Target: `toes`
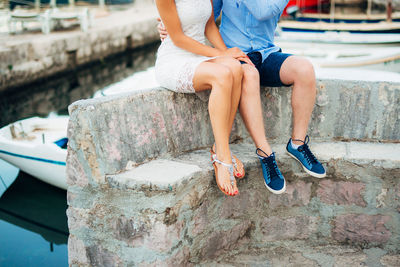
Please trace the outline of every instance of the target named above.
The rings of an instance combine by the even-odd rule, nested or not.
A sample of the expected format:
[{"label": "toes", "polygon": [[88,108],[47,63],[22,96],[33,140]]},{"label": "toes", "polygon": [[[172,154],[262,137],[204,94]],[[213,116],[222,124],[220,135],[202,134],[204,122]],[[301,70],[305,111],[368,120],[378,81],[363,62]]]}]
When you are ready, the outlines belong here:
[{"label": "toes", "polygon": [[230,195],[232,195],[232,191],[229,183],[226,182],[225,184],[226,192]]},{"label": "toes", "polygon": [[234,186],[232,186],[234,196],[235,195],[239,194],[238,193],[238,188],[235,182]]},{"label": "toes", "polygon": [[227,184],[225,183],[224,182],[223,187],[225,192],[230,195],[229,188]]}]

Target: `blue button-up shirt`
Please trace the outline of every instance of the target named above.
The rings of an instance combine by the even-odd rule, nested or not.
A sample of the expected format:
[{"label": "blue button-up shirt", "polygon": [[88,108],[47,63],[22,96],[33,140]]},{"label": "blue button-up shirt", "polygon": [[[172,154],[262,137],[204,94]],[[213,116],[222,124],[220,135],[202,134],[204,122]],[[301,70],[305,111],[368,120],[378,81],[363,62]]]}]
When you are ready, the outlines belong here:
[{"label": "blue button-up shirt", "polygon": [[246,53],[257,51],[262,54],[263,61],[267,58],[270,53],[279,51],[281,49],[274,45],[274,35],[277,23],[283,11],[289,0],[213,0],[214,14],[215,18],[219,17],[222,10],[220,31],[225,44],[229,47],[237,47]]}]

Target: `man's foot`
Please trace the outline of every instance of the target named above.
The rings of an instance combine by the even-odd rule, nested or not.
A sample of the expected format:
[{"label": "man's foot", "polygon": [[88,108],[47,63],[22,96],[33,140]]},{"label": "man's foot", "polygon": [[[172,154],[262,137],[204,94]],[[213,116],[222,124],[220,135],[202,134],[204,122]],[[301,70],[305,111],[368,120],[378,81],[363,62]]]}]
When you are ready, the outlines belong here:
[{"label": "man's foot", "polygon": [[284,178],[277,165],[275,158],[275,153],[268,155],[261,149],[257,148],[256,153],[260,160],[262,168],[264,180],[266,186],[268,190],[275,194],[280,194],[286,191],[286,183]]},{"label": "man's foot", "polygon": [[318,178],[323,178],[326,176],[326,172],[323,166],[316,158],[311,151],[308,146],[309,141],[309,137],[307,134],[304,141],[300,140],[295,140],[304,143],[296,148],[292,144],[292,139],[290,138],[288,143],[286,147],[288,154],[301,163],[305,171],[312,176]]}]

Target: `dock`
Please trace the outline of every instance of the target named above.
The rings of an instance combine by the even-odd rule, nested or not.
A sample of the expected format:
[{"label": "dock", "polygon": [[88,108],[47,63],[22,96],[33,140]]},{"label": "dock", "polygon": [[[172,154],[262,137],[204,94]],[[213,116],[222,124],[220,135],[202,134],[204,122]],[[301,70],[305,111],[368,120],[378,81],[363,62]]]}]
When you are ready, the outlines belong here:
[{"label": "dock", "polygon": [[104,59],[109,56],[142,46],[160,40],[156,27],[158,14],[155,5],[150,1],[130,5],[123,10],[115,10],[104,16],[94,18],[92,27],[86,32],[82,32],[79,27],[65,29],[57,31],[53,31],[49,34],[43,34],[40,30],[19,32],[14,35],[4,33],[0,35],[0,92],[40,80],[53,75],[57,75],[67,71],[72,71],[86,64]]}]

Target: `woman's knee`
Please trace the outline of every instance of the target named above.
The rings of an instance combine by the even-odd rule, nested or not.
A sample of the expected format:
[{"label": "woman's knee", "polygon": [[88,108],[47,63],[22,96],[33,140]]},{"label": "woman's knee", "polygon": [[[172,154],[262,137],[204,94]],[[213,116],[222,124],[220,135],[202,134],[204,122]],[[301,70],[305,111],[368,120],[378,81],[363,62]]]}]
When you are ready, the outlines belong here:
[{"label": "woman's knee", "polygon": [[231,57],[225,57],[220,59],[221,60],[220,63],[228,67],[231,71],[234,77],[235,78],[239,78],[241,79],[243,75],[243,72],[240,61]]},{"label": "woman's knee", "polygon": [[218,64],[215,69],[212,76],[213,76],[212,81],[213,86],[217,86],[222,88],[226,90],[230,90],[232,89],[233,81],[233,74],[230,68],[224,65],[220,64]]},{"label": "woman's knee", "polygon": [[229,62],[229,67],[231,70],[235,78],[237,78],[241,80],[243,76],[243,72],[242,65],[239,60],[233,59]]}]

